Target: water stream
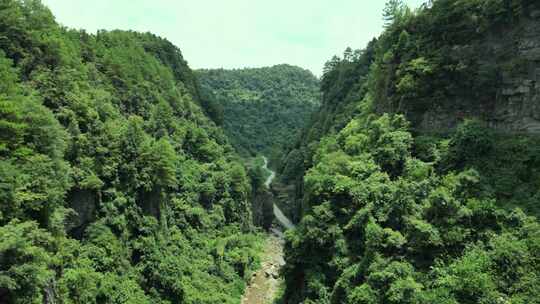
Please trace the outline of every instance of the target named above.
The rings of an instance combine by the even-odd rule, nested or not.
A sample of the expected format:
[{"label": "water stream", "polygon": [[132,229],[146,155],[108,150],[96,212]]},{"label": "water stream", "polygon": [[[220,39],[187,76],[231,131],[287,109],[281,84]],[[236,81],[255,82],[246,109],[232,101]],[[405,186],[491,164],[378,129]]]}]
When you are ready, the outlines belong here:
[{"label": "water stream", "polygon": [[[280,224],[286,229],[290,229],[294,228],[294,224],[286,217],[278,206],[274,203],[273,206],[273,211],[274,215]],[[268,168],[268,162],[267,158],[263,155],[264,161],[263,169],[264,169],[270,172],[270,175],[265,182],[265,186],[269,187],[276,175],[275,172]]]},{"label": "water stream", "polygon": [[[264,252],[262,258],[261,269],[254,273],[247,288],[246,289],[241,301],[242,304],[267,304],[274,303],[280,284],[279,272],[281,267],[286,264],[283,255],[283,249],[284,237],[283,233],[278,227],[274,227],[266,242]],[[275,203],[273,206],[273,213],[279,224],[285,229],[290,229],[294,228],[294,224],[287,218]],[[271,174],[264,183],[268,188],[277,174],[268,168],[268,160],[264,156],[264,162],[263,169],[268,170]]]}]

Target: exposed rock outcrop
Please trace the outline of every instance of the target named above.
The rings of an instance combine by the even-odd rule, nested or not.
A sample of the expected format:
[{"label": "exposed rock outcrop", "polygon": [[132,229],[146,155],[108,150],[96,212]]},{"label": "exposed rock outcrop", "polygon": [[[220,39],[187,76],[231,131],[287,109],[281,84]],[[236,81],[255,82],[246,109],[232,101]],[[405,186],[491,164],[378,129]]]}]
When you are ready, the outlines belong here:
[{"label": "exposed rock outcrop", "polygon": [[[461,79],[454,79],[455,91],[448,94],[441,100],[431,96],[430,104],[421,110],[411,108],[407,105],[399,105],[400,110],[406,113],[418,129],[425,131],[440,131],[444,132],[452,129],[464,119],[475,117],[484,120],[497,131],[505,133],[519,133],[540,134],[540,10],[535,3],[520,19],[510,26],[498,26],[490,29],[486,35],[471,39],[463,44],[450,46],[444,56],[449,56],[451,62],[462,64],[474,74],[473,81],[477,84],[471,84],[469,80]],[[386,107],[381,111],[389,111]]]}]

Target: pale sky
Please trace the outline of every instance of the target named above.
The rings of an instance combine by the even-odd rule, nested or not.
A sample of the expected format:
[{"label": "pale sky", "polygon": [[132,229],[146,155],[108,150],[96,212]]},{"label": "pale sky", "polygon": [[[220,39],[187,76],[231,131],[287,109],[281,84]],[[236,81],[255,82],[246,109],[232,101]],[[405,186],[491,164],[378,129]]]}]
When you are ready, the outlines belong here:
[{"label": "pale sky", "polygon": [[[93,33],[100,29],[112,30],[117,29],[144,31],[149,31],[166,38],[179,47],[191,68],[226,68],[259,67],[285,63],[299,66],[311,70],[315,75],[320,75],[325,62],[334,55],[340,55],[348,45],[354,49],[362,48],[374,37],[380,34],[383,26],[382,11],[386,0],[90,0],[42,0],[54,13],[59,23],[72,28],[83,29]],[[412,8],[417,7],[426,0],[404,0]]]}]

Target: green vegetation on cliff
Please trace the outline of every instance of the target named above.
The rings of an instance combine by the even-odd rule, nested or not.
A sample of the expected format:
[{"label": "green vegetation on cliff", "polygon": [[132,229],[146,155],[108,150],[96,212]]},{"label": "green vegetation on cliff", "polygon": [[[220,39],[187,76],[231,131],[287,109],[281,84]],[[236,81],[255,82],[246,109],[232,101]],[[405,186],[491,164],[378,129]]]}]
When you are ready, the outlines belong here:
[{"label": "green vegetation on cliff", "polygon": [[93,35],[60,27],[48,9],[37,0],[0,0],[0,303],[238,303],[250,271],[256,266],[260,240],[253,230],[249,200],[250,181],[223,132],[204,113],[212,114],[211,103],[200,95],[196,78],[182,57],[180,50],[169,42],[153,35],[119,31],[101,31]]},{"label": "green vegetation on cliff", "polygon": [[286,234],[283,303],[456,304],[540,303],[540,224],[534,216],[540,215],[540,85],[540,4],[534,0],[431,0],[413,12],[399,0],[389,0],[384,11],[385,31],[362,50],[349,49],[327,62],[320,81],[309,72],[289,65],[253,69],[192,71],[176,46],[154,34],[125,31],[102,31],[92,34],[61,27],[40,0],[0,0],[0,303],[190,303],[195,304],[238,303],[251,274],[258,264],[263,242],[254,225],[271,228],[274,196],[266,186],[261,157],[244,166],[236,152],[246,157],[262,153],[278,160],[281,185],[272,191],[292,194],[287,209],[299,224]]},{"label": "green vegetation on cliff", "polygon": [[[540,296],[540,273],[538,247],[540,243],[540,224],[532,215],[539,215],[540,152],[533,122],[523,129],[515,128],[515,122],[534,121],[537,99],[534,82],[526,80],[539,73],[518,67],[533,66],[540,58],[531,43],[523,43],[528,47],[516,49],[514,41],[526,41],[537,26],[540,9],[535,1],[507,0],[434,0],[414,12],[396,0],[388,2],[385,12],[387,23],[385,32],[362,51],[345,50],[343,58],[336,57],[327,63],[321,83],[323,102],[321,109],[282,162],[280,170],[282,180],[296,183],[296,216],[302,221],[287,235],[285,276],[286,288],[284,298],[287,303],[537,303]],[[521,111],[512,111],[518,103]]]},{"label": "green vegetation on cliff", "polygon": [[[418,303],[496,303],[501,299],[510,303],[532,303],[540,294],[538,287],[540,230],[538,222],[518,209],[507,211],[498,207],[496,197],[484,191],[481,174],[472,168],[455,171],[440,170],[438,166],[456,157],[454,144],[446,151],[443,146],[432,148],[428,158],[421,158],[413,152],[418,142],[409,131],[409,125],[402,115],[385,115],[354,118],[340,133],[322,139],[314,157],[314,165],[305,176],[304,189],[305,213],[297,229],[287,236],[285,274],[287,285],[286,299],[292,303]],[[460,132],[471,132],[467,123]],[[460,135],[456,135],[450,143],[458,143]]]},{"label": "green vegetation on cliff", "polygon": [[251,68],[236,70],[203,70],[197,71],[203,92],[207,92],[223,107],[224,117],[224,128],[236,149],[243,155],[262,153],[278,157],[281,151],[291,143],[319,105],[319,83],[316,77],[310,72],[301,68],[287,65],[277,65],[272,67],[262,68]]}]

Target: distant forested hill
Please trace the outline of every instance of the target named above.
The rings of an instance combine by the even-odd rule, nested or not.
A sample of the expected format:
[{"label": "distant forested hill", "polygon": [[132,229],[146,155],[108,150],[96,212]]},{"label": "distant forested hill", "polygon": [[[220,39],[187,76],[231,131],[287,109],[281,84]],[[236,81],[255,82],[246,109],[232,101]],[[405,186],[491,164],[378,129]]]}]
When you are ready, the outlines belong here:
[{"label": "distant forested hill", "polygon": [[250,271],[257,263],[258,238],[253,232],[250,205],[250,180],[223,132],[206,114],[215,114],[209,101],[201,97],[197,81],[178,48],[166,40],[153,35],[122,31],[103,31],[93,34],[64,28],[58,25],[50,11],[37,0],[1,0],[0,5],[0,303],[238,303]]},{"label": "distant forested hill", "polygon": [[207,91],[214,97],[216,102],[224,107],[224,129],[235,147],[244,155],[256,153],[271,153],[272,149],[279,151],[286,145],[294,141],[298,131],[302,129],[309,118],[319,105],[319,83],[317,78],[309,71],[291,65],[277,65],[272,67],[262,68],[251,68],[235,70],[200,70],[196,73],[201,83],[202,91]]}]

